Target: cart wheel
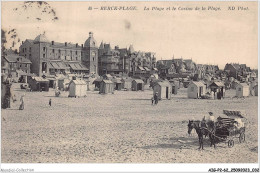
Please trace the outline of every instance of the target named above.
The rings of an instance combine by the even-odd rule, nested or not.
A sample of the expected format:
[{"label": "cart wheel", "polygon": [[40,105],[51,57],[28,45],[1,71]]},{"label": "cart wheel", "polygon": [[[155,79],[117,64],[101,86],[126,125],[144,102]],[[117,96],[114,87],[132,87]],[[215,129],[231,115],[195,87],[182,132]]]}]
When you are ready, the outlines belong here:
[{"label": "cart wheel", "polygon": [[239,142],[241,143],[245,141],[245,133],[241,133],[239,137]]},{"label": "cart wheel", "polygon": [[229,140],[228,143],[228,147],[232,148],[234,145],[234,141],[233,140]]}]

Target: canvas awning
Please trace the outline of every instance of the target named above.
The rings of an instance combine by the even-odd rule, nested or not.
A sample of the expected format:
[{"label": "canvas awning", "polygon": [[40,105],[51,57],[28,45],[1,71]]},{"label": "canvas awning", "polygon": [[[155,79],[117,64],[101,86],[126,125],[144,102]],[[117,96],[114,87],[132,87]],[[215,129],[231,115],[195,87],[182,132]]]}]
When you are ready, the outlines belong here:
[{"label": "canvas awning", "polygon": [[65,64],[63,62],[55,61],[51,61],[50,63],[50,67],[48,68],[53,69],[66,69],[67,68]]},{"label": "canvas awning", "polygon": [[69,63],[69,66],[73,69],[71,70],[75,70],[78,71],[76,70],[86,71],[89,69],[87,68],[81,64],[79,63]]}]

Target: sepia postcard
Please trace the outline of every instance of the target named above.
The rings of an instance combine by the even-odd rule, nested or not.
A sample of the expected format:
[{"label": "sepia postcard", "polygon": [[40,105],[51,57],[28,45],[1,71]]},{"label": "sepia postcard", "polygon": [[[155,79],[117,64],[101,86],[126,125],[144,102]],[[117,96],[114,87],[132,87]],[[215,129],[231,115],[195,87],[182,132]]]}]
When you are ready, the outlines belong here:
[{"label": "sepia postcard", "polygon": [[1,172],[183,172],[259,172],[258,135],[258,56],[259,6],[258,1],[87,1],[1,1],[1,8]]}]

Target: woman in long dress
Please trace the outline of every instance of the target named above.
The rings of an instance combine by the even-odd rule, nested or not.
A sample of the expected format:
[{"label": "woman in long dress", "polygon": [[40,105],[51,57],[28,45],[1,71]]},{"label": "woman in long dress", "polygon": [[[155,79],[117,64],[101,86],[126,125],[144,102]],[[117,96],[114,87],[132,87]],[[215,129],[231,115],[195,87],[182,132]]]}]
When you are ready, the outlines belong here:
[{"label": "woman in long dress", "polygon": [[25,94],[23,94],[20,99],[20,105],[19,110],[23,110],[24,108],[24,98]]}]

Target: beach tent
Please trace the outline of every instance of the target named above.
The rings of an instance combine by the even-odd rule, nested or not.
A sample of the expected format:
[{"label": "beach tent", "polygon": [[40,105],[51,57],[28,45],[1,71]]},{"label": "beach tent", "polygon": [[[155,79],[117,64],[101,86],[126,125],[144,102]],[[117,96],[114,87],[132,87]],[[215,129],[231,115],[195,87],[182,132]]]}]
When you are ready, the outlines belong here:
[{"label": "beach tent", "polygon": [[215,82],[216,81],[212,82],[209,86],[210,90],[214,93],[214,100],[216,95],[217,97],[218,95],[218,99],[220,99],[225,96],[225,84],[222,82],[217,81]]},{"label": "beach tent", "polygon": [[114,83],[110,80],[102,80],[100,84],[100,92],[98,93],[102,94],[113,93],[114,91]]},{"label": "beach tent", "polygon": [[132,89],[133,91],[137,91],[142,90],[143,92],[144,88],[144,81],[140,79],[133,79],[132,84]]},{"label": "beach tent", "polygon": [[122,88],[129,90],[131,90],[132,86],[132,78],[124,78],[120,81],[122,81]]},{"label": "beach tent", "polygon": [[162,82],[158,82],[154,85],[153,90],[153,92],[154,96],[157,91],[158,94],[158,98],[161,99],[171,99],[172,91],[172,86],[168,81],[164,81]]},{"label": "beach tent", "polygon": [[188,86],[187,92],[188,96],[188,98],[201,98],[202,95],[205,95],[206,91],[206,87],[204,83],[201,81],[191,81],[189,85]]},{"label": "beach tent", "polygon": [[121,90],[122,88],[122,83],[121,79],[117,78],[113,78],[112,80],[114,83],[115,90]]},{"label": "beach tent", "polygon": [[249,87],[250,86],[245,83],[239,83],[238,85],[237,83],[236,90],[236,96],[239,97],[245,97],[249,96],[250,92]]},{"label": "beach tent", "polygon": [[47,79],[45,79],[41,77],[28,77],[28,83],[32,91],[49,91],[49,80]]},{"label": "beach tent", "polygon": [[71,80],[69,84],[69,97],[82,97],[86,96],[87,86],[85,81],[83,80]]}]

